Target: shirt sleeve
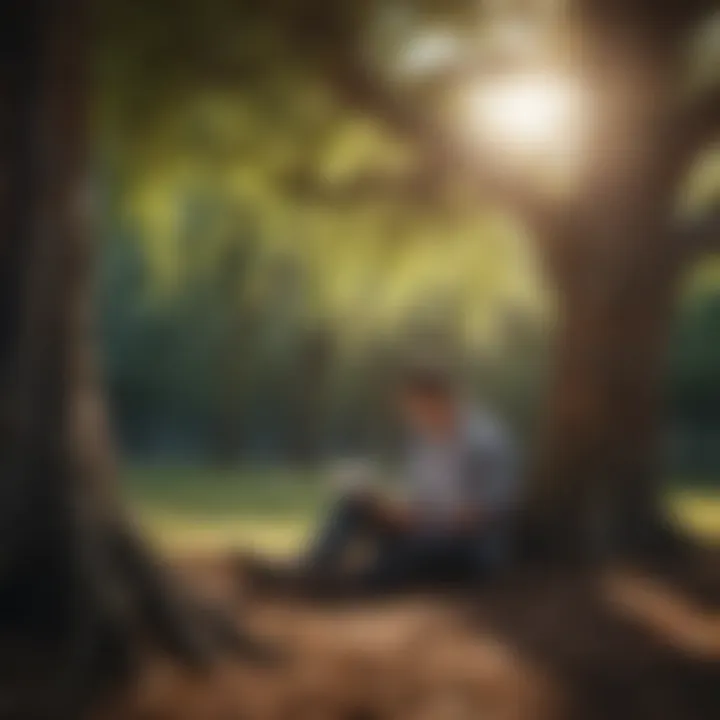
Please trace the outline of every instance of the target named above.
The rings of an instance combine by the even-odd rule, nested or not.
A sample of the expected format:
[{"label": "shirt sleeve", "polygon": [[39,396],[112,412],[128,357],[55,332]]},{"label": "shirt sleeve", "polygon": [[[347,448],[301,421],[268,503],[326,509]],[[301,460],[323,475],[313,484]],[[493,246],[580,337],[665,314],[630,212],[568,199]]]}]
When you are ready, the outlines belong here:
[{"label": "shirt sleeve", "polygon": [[467,453],[466,477],[468,498],[469,503],[478,507],[483,513],[493,518],[504,515],[516,505],[519,497],[519,462],[514,442],[508,431],[497,421],[488,420],[472,433]]}]

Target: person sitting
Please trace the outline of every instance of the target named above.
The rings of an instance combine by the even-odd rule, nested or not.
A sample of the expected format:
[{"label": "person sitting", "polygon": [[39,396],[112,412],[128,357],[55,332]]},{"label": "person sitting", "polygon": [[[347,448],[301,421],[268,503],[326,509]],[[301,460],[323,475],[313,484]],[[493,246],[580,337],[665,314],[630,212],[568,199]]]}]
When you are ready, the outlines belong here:
[{"label": "person sitting", "polygon": [[483,581],[507,559],[512,539],[512,520],[519,495],[518,464],[512,437],[495,415],[466,403],[458,391],[451,374],[433,366],[411,367],[401,374],[397,386],[397,405],[409,435],[399,498],[379,490],[364,480],[362,470],[356,470],[312,543],[306,562],[311,574],[320,577],[343,572],[354,549],[361,541],[372,548],[371,561],[348,575],[370,590],[389,590],[430,583],[450,575],[469,582]]}]

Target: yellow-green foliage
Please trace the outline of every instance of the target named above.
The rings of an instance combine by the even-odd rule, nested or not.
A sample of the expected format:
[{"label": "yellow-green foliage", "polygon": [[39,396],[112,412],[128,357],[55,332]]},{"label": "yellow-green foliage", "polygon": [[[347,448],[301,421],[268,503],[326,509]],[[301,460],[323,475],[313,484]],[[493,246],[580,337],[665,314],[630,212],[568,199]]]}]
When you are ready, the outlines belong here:
[{"label": "yellow-green foliage", "polygon": [[[114,195],[118,217],[138,233],[159,292],[171,293],[195,274],[214,271],[230,244],[252,245],[253,267],[237,278],[238,300],[263,305],[278,290],[277,265],[292,265],[302,278],[302,290],[293,310],[301,320],[328,325],[342,347],[355,347],[398,335],[418,320],[430,324],[453,317],[454,332],[465,342],[487,346],[499,341],[503,315],[523,311],[539,319],[546,310],[546,296],[523,233],[504,218],[449,188],[446,199],[427,205],[383,192],[384,183],[402,182],[417,160],[411,147],[331,92],[311,63],[291,53],[281,39],[281,21],[260,13],[244,12],[242,24],[228,2],[181,3],[186,18],[178,19],[179,9],[157,14],[104,0],[113,10],[104,19],[105,42],[97,49],[101,57],[98,99],[99,144],[115,178]],[[378,179],[376,192],[339,201],[333,196],[369,177]],[[296,179],[309,185],[309,194],[297,193]],[[365,22],[378,22],[362,9]]]}]

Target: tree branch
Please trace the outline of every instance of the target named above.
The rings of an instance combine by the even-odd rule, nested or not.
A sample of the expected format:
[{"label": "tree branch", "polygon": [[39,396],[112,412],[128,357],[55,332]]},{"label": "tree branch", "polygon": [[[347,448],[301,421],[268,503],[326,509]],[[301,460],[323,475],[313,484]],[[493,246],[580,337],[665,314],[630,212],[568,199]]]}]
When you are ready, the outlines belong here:
[{"label": "tree branch", "polygon": [[668,170],[670,177],[679,178],[684,177],[700,153],[720,139],[720,83],[710,90],[699,96],[690,106],[683,109],[678,115],[676,122],[671,126],[672,138],[671,143],[675,150],[669,154],[670,159]]},{"label": "tree branch", "polygon": [[720,83],[700,96],[689,110],[686,121],[688,140],[693,150],[697,152],[710,143],[720,138]]},{"label": "tree branch", "polygon": [[[469,148],[454,135],[429,107],[410,92],[389,80],[368,61],[364,48],[363,24],[356,15],[349,14],[345,5],[324,0],[316,0],[299,4],[300,13],[285,25],[285,35],[288,42],[300,56],[308,58],[328,84],[334,94],[346,106],[379,121],[389,132],[411,144],[417,153],[418,162],[416,170],[405,178],[391,178],[388,185],[406,200],[415,197],[424,204],[431,198],[441,198],[450,183],[463,180],[481,197],[497,200],[511,207],[532,229],[546,228],[554,219],[555,209],[549,207],[532,182],[504,173],[495,161],[484,155],[482,149]],[[332,188],[317,186],[318,196],[349,198],[358,193],[367,198],[374,190],[367,178],[348,188]],[[312,183],[303,177],[300,184],[312,194]],[[387,179],[378,183],[378,196],[388,183]]]},{"label": "tree branch", "polygon": [[720,84],[718,84],[700,98],[693,108],[689,124],[690,128],[690,139],[695,144],[695,149],[699,150],[720,138]]},{"label": "tree branch", "polygon": [[650,42],[661,54],[672,53],[677,50],[683,39],[700,23],[717,9],[716,0],[574,0],[572,7],[583,23],[596,30],[627,33],[628,29],[632,29],[632,34],[636,37]]},{"label": "tree branch", "polygon": [[683,223],[678,232],[683,248],[687,249],[691,256],[720,253],[720,199],[698,217],[694,217],[688,222]]}]

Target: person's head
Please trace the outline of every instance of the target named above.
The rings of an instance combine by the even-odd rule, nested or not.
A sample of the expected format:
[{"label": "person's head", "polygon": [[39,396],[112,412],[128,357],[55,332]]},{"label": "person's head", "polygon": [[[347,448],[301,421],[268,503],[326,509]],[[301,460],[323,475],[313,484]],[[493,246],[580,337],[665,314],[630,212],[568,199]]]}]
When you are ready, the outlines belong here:
[{"label": "person's head", "polygon": [[397,394],[398,406],[403,422],[414,431],[426,436],[441,438],[451,434],[455,427],[457,413],[456,390],[452,375],[444,368],[430,364],[416,364],[404,369],[398,381]]}]

